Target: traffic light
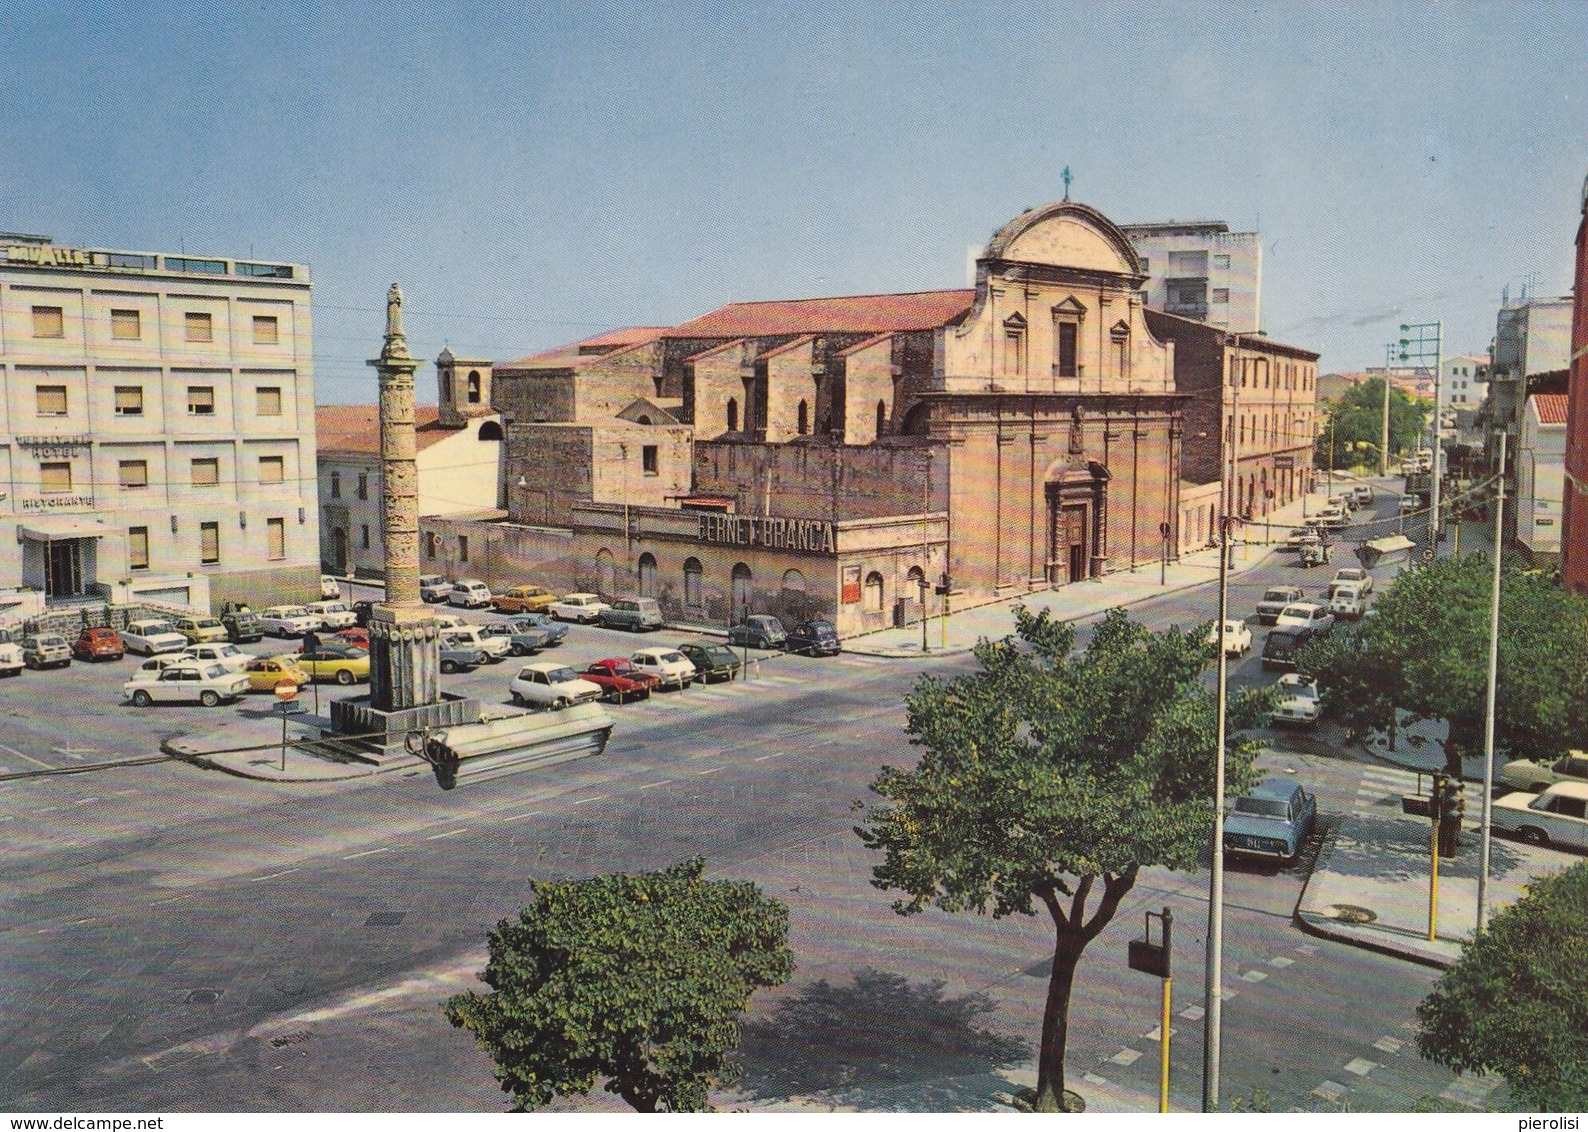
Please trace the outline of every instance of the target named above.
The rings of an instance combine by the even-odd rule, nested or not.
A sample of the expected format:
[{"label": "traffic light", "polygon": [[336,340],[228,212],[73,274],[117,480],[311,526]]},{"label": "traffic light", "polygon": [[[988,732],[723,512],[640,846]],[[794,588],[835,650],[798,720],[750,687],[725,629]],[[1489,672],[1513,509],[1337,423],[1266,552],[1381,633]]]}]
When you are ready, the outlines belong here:
[{"label": "traffic light", "polygon": [[1465,793],[1460,780],[1455,778],[1447,777],[1443,783],[1444,799],[1442,810],[1445,818],[1459,822],[1464,818],[1465,806]]},{"label": "traffic light", "polygon": [[1444,820],[1447,795],[1446,786],[1449,778],[1442,772],[1434,774],[1432,789],[1430,797],[1431,809],[1431,818],[1436,824]]}]

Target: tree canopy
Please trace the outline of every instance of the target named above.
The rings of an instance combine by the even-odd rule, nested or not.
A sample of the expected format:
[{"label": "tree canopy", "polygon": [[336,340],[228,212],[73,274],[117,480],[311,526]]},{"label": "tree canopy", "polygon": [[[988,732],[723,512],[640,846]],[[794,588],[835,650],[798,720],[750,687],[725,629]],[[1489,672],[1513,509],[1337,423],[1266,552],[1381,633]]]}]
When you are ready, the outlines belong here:
[{"label": "tree canopy", "polygon": [[[1390,727],[1396,707],[1416,719],[1446,720],[1450,727],[1445,759],[1451,773],[1460,773],[1460,759],[1481,754],[1486,706],[1488,640],[1493,564],[1484,554],[1438,561],[1401,574],[1374,603],[1374,616],[1305,646],[1297,656],[1300,670],[1318,678],[1331,706],[1345,723],[1360,729]],[[1502,575],[1495,741],[1497,749],[1517,757],[1543,756],[1583,744],[1588,734],[1588,600],[1570,594],[1554,580],[1534,572],[1510,569]]]},{"label": "tree canopy", "polygon": [[737,1073],[732,1057],[740,1038],[739,1017],[755,989],[785,983],[794,967],[786,941],[789,915],[783,903],[761,895],[754,883],[703,880],[704,861],[698,858],[656,872],[534,884],[534,901],[489,934],[489,962],[481,976],[491,993],[466,992],[449,999],[444,1010],[452,1025],[469,1029],[497,1063],[496,1078],[524,1109],[541,1107],[559,1095],[587,1095],[598,1079],[638,1111],[705,1111],[709,1087]]},{"label": "tree canopy", "polygon": [[[870,787],[885,802],[873,802],[856,834],[885,858],[874,869],[874,886],[903,893],[893,907],[907,916],[932,905],[951,913],[1035,915],[1040,906],[1054,924],[1055,944],[1039,1051],[1038,1108],[1051,1111],[1061,1106],[1070,993],[1081,952],[1108,924],[1144,866],[1195,869],[1215,822],[1216,696],[1205,688],[1201,676],[1213,654],[1200,630],[1151,632],[1119,610],[1108,613],[1081,654],[1073,656],[1074,630],[1042,613],[1016,610],[1016,635],[977,646],[978,671],[948,680],[924,676],[907,699],[907,734],[925,750],[913,769],[885,767]],[[1249,785],[1256,743],[1238,737],[1227,744],[1228,786],[1234,792]],[[1258,723],[1265,700],[1254,694],[1234,698],[1229,731]]]},{"label": "tree canopy", "polygon": [[1497,1072],[1505,1077],[1515,1100],[1541,1111],[1578,1112],[1588,1109],[1588,862],[1532,882],[1523,898],[1494,916],[1485,931],[1464,945],[1460,961],[1443,975],[1428,998],[1418,1008],[1418,1050],[1423,1057],[1460,1072]]},{"label": "tree canopy", "polygon": [[[1340,468],[1376,462],[1383,431],[1384,378],[1374,377],[1353,385],[1330,403],[1327,416],[1320,421],[1314,456],[1315,466]],[[1392,385],[1390,391],[1390,449],[1393,454],[1414,448],[1425,427],[1429,405]]]}]

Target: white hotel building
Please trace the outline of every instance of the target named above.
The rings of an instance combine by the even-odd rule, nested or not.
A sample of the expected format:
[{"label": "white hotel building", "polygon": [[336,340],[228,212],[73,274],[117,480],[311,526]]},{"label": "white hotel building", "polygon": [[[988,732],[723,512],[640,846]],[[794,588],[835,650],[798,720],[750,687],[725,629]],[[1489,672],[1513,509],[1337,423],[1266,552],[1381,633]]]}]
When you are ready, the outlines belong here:
[{"label": "white hotel building", "polygon": [[259,605],[317,595],[319,564],[310,278],[304,266],[206,257],[55,246],[47,237],[0,234],[0,622],[55,606],[148,599],[204,608],[238,597]]}]

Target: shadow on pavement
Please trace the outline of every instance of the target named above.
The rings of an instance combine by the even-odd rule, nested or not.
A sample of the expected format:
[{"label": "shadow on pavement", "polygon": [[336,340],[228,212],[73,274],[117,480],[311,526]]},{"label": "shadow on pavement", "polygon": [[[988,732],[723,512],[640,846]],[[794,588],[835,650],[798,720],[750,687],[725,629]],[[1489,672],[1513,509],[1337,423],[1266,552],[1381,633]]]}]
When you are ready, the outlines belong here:
[{"label": "shadow on pavement", "polygon": [[944,995],[942,982],[935,980],[912,984],[903,975],[866,968],[856,971],[852,986],[835,986],[822,979],[781,1003],[771,1016],[745,1023],[740,1050],[746,1070],[735,1088],[758,1100],[822,1093],[843,1104],[902,1085],[985,1074],[1032,1058],[1029,1043],[992,1032],[979,1025],[997,1006],[982,994],[951,998]]},{"label": "shadow on pavement", "polygon": [[[1358,815],[1351,821],[1348,835],[1341,835],[1329,864],[1330,871],[1346,876],[1366,877],[1383,881],[1408,880],[1426,876],[1429,870],[1429,825],[1425,820],[1409,821],[1397,818]],[[1441,859],[1440,874],[1450,879],[1462,878],[1476,879],[1479,868],[1478,834],[1468,829],[1461,834],[1460,850],[1455,857]],[[1490,843],[1490,875],[1503,875],[1523,864],[1523,859],[1503,840],[1493,836]]]}]

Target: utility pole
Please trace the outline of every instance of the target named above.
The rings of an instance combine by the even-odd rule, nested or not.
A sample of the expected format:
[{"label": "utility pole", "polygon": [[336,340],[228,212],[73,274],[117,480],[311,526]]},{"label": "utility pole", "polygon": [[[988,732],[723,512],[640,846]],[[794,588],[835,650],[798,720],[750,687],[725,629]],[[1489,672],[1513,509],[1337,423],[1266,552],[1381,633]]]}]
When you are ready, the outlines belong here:
[{"label": "utility pole", "polygon": [[927,447],[922,489],[921,533],[922,543],[922,571],[920,582],[921,625],[922,629],[921,650],[923,654],[929,652],[928,635],[928,620],[926,598],[928,591],[927,571],[929,564],[928,520],[930,481],[933,454],[931,449]]},{"label": "utility pole", "polygon": [[1496,707],[1497,659],[1502,571],[1501,566],[1501,538],[1505,493],[1504,473],[1507,435],[1502,429],[1499,435],[1499,461],[1500,475],[1495,478],[1498,487],[1493,544],[1493,566],[1487,682],[1484,755],[1484,786],[1481,805],[1480,868],[1478,879],[1476,931],[1480,936],[1486,928],[1486,892],[1490,861],[1491,821],[1491,798],[1493,786],[1494,735]]},{"label": "utility pole", "polygon": [[1385,350],[1385,362],[1383,408],[1380,449],[1379,474],[1381,478],[1386,477],[1389,446],[1390,406],[1390,376],[1392,357],[1394,346],[1386,343]]},{"label": "utility pole", "polygon": [[1440,423],[1442,344],[1442,321],[1423,324],[1401,324],[1400,329],[1403,336],[1399,341],[1401,361],[1417,361],[1425,364],[1432,357],[1434,380],[1434,403],[1432,417],[1432,441],[1431,496],[1429,520],[1429,548],[1435,549],[1439,540],[1441,479],[1442,473],[1440,454]]}]

